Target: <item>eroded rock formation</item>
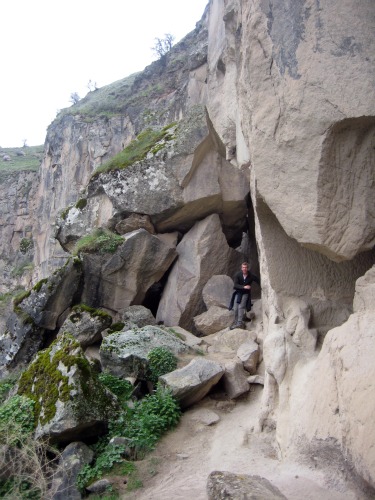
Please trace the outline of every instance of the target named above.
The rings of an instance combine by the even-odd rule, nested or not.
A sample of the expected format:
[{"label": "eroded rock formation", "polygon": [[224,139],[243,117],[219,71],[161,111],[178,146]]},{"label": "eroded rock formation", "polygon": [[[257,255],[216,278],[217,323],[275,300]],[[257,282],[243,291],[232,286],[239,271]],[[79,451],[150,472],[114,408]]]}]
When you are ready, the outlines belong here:
[{"label": "eroded rock formation", "polygon": [[[375,489],[374,458],[375,427],[371,419],[375,390],[371,382],[374,339],[374,245],[375,241],[374,146],[375,141],[373,2],[299,0],[294,2],[212,0],[197,28],[159,61],[137,74],[91,93],[75,107],[64,111],[49,128],[38,190],[39,207],[34,242],[36,250],[36,276],[45,277],[76,248],[76,242],[99,227],[123,233],[123,227],[133,228],[113,254],[82,251],[83,269],[76,296],[68,298],[57,311],[46,308],[47,301],[34,310],[26,298],[21,307],[34,321],[37,328],[58,329],[63,312],[81,301],[93,307],[105,307],[118,321],[129,306],[150,302],[158,320],[167,326],[194,330],[194,318],[208,318],[210,308],[223,308],[225,299],[208,288],[216,275],[225,275],[224,289],[242,260],[251,260],[252,270],[260,273],[262,288],[262,320],[250,331],[219,332],[205,337],[208,354],[221,359],[213,384],[223,376],[226,354],[239,357],[228,362],[227,390],[236,396],[249,388],[243,367],[265,384],[259,429],[275,430],[281,456],[329,456],[343,464],[366,485]],[[167,126],[169,133],[129,165],[96,172],[149,127],[160,131]],[[19,324],[1,347],[16,360],[14,347],[20,336]],[[199,374],[203,362],[191,363],[189,377]],[[39,333],[31,326],[25,336],[32,340]],[[144,217],[148,223],[135,227],[131,223]],[[117,100],[103,99],[111,89]],[[188,393],[184,405],[197,400]],[[61,244],[50,242],[55,234]],[[265,374],[257,372],[261,362]],[[177,374],[165,376],[166,383]]]}]

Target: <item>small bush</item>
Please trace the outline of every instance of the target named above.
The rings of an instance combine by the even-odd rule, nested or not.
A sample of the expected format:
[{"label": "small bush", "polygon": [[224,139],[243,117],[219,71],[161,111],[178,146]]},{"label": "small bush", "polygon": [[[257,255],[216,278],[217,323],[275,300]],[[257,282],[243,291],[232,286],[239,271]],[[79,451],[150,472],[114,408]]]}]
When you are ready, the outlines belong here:
[{"label": "small bush", "polygon": [[[173,137],[168,130],[176,124],[172,123],[161,130],[156,131],[151,129],[147,129],[140,133],[135,140],[132,141],[124,150],[102,165],[94,172],[94,176],[98,174],[113,170],[125,168],[145,158],[148,153],[152,150],[156,151],[165,146],[165,142],[170,141]],[[158,144],[160,141],[164,141],[164,146],[162,143]]]},{"label": "small bush", "polygon": [[153,449],[156,443],[165,432],[175,427],[179,421],[181,413],[179,406],[177,402],[168,390],[158,387],[154,393],[135,403],[134,408],[127,408],[117,420],[109,423],[109,431],[111,436],[120,436],[128,438],[135,450],[135,454],[141,456],[146,452]]},{"label": "small bush", "polygon": [[16,378],[11,376],[8,377],[1,380],[0,381],[0,404],[2,404],[6,399],[11,389],[15,386],[16,382]]},{"label": "small bush", "polygon": [[4,443],[3,439],[8,434],[15,430],[14,434],[19,436],[21,438],[29,434],[34,430],[35,424],[35,416],[34,412],[35,402],[25,396],[15,395],[0,406],[0,443]]},{"label": "small bush", "polygon": [[83,198],[81,199],[79,199],[75,205],[76,208],[82,210],[87,206],[87,199]]},{"label": "small bush", "polygon": [[100,382],[108,388],[112,393],[116,395],[120,403],[120,404],[124,405],[125,403],[130,397],[133,391],[133,386],[129,381],[121,379],[106,372],[99,373],[99,378]]},{"label": "small bush", "polygon": [[33,248],[33,240],[31,239],[26,238],[22,238],[20,242],[20,252],[24,254],[25,254],[30,250]]},{"label": "small bush", "polygon": [[76,255],[80,253],[93,253],[97,252],[102,254],[107,253],[114,253],[120,244],[124,243],[124,238],[106,229],[100,228],[95,230],[92,234],[85,236],[79,239],[76,243],[72,253]]},{"label": "small bush", "polygon": [[110,471],[115,464],[124,462],[123,454],[126,448],[122,445],[111,445],[109,444],[101,454],[97,458],[94,466],[88,465],[88,464],[83,467],[79,473],[77,479],[77,485],[81,492],[92,482],[101,478],[106,473]]},{"label": "small bush", "polygon": [[155,385],[156,385],[160,376],[170,372],[176,369],[177,365],[177,360],[174,354],[167,349],[162,347],[157,347],[149,351],[147,358],[149,362],[148,369],[148,379]]},{"label": "small bush", "polygon": [[31,291],[30,290],[28,291],[23,291],[15,295],[13,299],[13,307],[16,312],[16,309],[22,301],[26,298],[30,296]]}]

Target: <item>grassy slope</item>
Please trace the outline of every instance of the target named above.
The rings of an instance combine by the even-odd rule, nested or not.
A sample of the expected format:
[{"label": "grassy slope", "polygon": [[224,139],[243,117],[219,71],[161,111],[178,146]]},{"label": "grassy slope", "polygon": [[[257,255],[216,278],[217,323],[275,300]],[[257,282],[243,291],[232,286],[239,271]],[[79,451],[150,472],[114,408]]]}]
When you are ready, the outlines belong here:
[{"label": "grassy slope", "polygon": [[[42,144],[38,146],[34,146],[15,148],[0,148],[0,174],[17,171],[22,171],[26,170],[37,171],[42,160],[44,147]],[[3,161],[3,155],[7,155],[11,157],[11,161]],[[17,153],[18,152],[24,153],[24,155],[18,156]]]}]

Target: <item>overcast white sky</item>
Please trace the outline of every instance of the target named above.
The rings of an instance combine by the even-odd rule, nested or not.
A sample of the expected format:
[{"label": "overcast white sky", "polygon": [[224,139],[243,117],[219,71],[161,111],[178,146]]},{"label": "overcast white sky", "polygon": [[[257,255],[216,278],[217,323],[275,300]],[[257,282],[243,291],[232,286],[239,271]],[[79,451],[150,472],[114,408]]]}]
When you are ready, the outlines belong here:
[{"label": "overcast white sky", "polygon": [[1,0],[0,7],[1,26],[0,31],[0,59],[1,67],[0,90],[0,147],[22,147],[24,138],[30,146],[44,143],[47,127],[55,117],[58,110],[70,106],[70,94],[75,91],[83,98],[88,91],[87,85],[90,79],[101,87],[141,70],[155,59],[151,49],[156,37],[163,38],[166,33],[171,33],[177,42],[193,29],[201,17],[209,0]]}]

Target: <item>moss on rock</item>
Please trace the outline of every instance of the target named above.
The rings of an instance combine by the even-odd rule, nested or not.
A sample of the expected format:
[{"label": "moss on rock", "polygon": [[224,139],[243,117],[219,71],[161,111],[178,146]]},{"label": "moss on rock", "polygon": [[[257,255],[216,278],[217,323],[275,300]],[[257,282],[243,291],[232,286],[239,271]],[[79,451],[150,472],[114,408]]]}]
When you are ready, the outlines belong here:
[{"label": "moss on rock", "polygon": [[19,381],[18,394],[26,396],[35,402],[35,412],[36,424],[45,425],[51,422],[56,414],[58,402],[70,406],[73,417],[77,422],[84,421],[90,415],[102,416],[116,411],[116,404],[110,398],[106,389],[101,383],[86,358],[79,344],[69,332],[65,332],[47,349],[40,352],[35,360],[21,376]]}]

